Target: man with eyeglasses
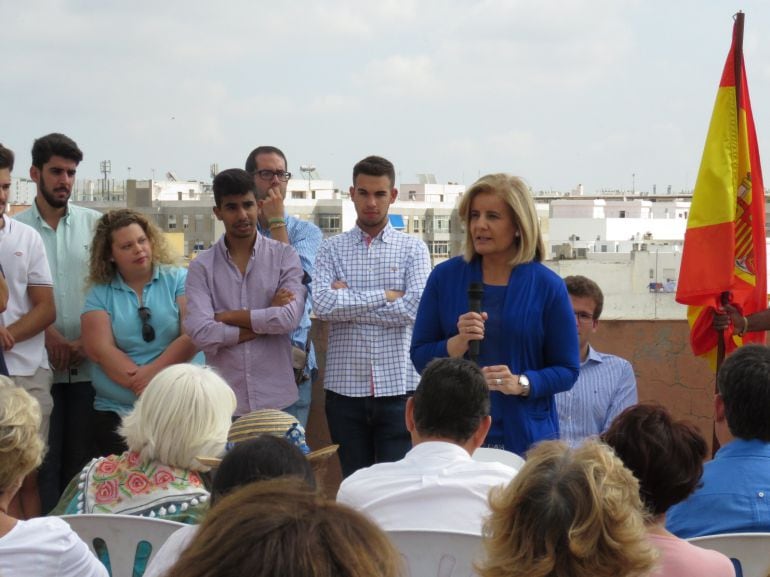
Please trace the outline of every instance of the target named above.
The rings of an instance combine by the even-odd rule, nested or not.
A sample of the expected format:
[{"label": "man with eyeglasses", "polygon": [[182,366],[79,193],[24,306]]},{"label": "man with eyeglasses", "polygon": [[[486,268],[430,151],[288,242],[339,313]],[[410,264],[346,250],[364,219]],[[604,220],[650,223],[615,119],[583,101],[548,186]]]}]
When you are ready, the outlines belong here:
[{"label": "man with eyeglasses", "polygon": [[[259,232],[267,237],[292,246],[299,255],[302,267],[308,278],[312,281],[316,255],[323,238],[321,230],[311,222],[302,220],[286,214],[284,204],[288,181],[291,177],[291,173],[287,171],[287,158],[281,150],[272,146],[259,146],[249,153],[245,163],[245,170],[253,176],[256,188],[259,211],[258,224]],[[294,415],[306,428],[312,395],[312,388],[318,373],[315,351],[310,336],[311,323],[310,316],[312,305],[310,294],[308,294],[302,318],[298,327],[291,335],[295,372],[298,388],[298,400],[284,411]]]},{"label": "man with eyeglasses", "polygon": [[594,281],[583,276],[569,276],[564,279],[574,310],[578,332],[581,361],[579,377],[572,389],[555,395],[561,438],[573,446],[579,445],[584,439],[601,434],[608,428],[614,418],[627,407],[637,403],[636,379],[631,364],[626,360],[617,356],[596,351],[590,344],[591,336],[596,332],[603,306],[603,293]]}]

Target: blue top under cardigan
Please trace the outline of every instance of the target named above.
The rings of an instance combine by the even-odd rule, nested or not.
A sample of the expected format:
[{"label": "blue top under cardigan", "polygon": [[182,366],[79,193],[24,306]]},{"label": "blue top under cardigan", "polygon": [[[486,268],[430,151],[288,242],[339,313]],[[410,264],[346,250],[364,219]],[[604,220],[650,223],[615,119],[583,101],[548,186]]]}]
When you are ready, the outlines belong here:
[{"label": "blue top under cardigan", "polygon": [[[507,340],[503,345],[481,342],[479,365],[506,364],[513,374],[526,374],[532,389],[528,398],[491,392],[493,422],[485,444],[499,446],[522,455],[534,443],[541,440],[559,438],[559,429],[554,394],[571,389],[577,378],[579,370],[579,350],[575,318],[569,297],[562,279],[541,263],[533,262],[516,266],[510,276],[502,308],[503,319]],[[455,257],[436,266],[430,275],[419,306],[411,344],[411,358],[419,373],[433,358],[448,357],[447,340],[457,334],[458,317],[469,310],[467,292],[470,283],[482,281],[481,261],[478,257],[468,264],[460,257]]]}]

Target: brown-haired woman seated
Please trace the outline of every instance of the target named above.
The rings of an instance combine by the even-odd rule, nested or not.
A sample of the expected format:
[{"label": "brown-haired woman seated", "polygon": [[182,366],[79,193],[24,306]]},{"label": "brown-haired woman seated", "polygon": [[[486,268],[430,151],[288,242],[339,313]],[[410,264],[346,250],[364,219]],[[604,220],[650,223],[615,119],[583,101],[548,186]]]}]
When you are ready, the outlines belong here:
[{"label": "brown-haired woman seated", "polygon": [[279,478],[255,483],[239,490],[224,498],[210,511],[190,547],[185,551],[165,577],[213,577],[218,576],[281,577],[398,577],[401,573],[401,557],[384,533],[361,514],[345,506],[326,499],[299,480]]},{"label": "brown-haired woman seated", "polygon": [[718,552],[699,548],[665,530],[666,512],[670,507],[684,500],[695,490],[703,470],[703,461],[707,453],[706,441],[693,424],[673,419],[666,408],[653,404],[641,404],[625,409],[613,422],[603,437],[639,481],[641,497],[651,515],[647,524],[648,538],[660,552],[661,567],[652,575],[656,577],[734,577],[735,571],[730,559]]},{"label": "brown-haired woman seated", "polygon": [[547,440],[528,452],[526,464],[508,486],[492,492],[490,498],[491,516],[485,527],[484,540],[487,557],[479,567],[480,577],[639,577],[647,574],[655,564],[656,553],[645,537],[644,517],[637,481],[607,446],[596,441],[589,441],[574,450],[562,442]]}]

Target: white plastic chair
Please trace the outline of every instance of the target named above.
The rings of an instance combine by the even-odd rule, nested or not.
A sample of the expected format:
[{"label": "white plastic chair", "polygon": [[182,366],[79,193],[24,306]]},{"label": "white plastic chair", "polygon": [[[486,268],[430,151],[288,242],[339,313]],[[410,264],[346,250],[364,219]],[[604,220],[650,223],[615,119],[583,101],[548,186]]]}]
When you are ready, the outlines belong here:
[{"label": "white plastic chair", "polygon": [[770,533],[735,533],[731,534],[723,534],[695,537],[687,540],[692,544],[707,549],[715,550],[740,563],[743,577],[767,577],[770,572]]},{"label": "white plastic chair", "polygon": [[100,549],[106,548],[109,564],[105,563],[110,571],[112,577],[133,577],[137,558],[145,558],[141,571],[143,572],[146,566],[170,535],[185,525],[177,522],[130,515],[98,514],[78,514],[61,516],[88,546],[91,551],[104,563]]},{"label": "white plastic chair", "polygon": [[406,569],[405,577],[473,577],[477,575],[472,564],[481,558],[482,552],[481,536],[473,534],[424,530],[391,530],[386,532],[392,542],[402,555]]},{"label": "white plastic chair", "polygon": [[501,449],[486,447],[478,447],[472,455],[473,460],[484,462],[499,462],[519,470],[523,467],[525,461],[522,457],[515,453]]}]

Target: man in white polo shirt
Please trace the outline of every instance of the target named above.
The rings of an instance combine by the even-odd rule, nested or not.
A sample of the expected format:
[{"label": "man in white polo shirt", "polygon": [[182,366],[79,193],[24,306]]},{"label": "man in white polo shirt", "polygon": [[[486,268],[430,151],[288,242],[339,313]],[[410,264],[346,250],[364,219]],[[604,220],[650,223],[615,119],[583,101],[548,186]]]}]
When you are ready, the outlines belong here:
[{"label": "man in white polo shirt", "polygon": [[488,494],[492,488],[508,484],[518,471],[502,463],[474,461],[470,455],[483,443],[491,423],[489,392],[484,375],[474,363],[460,358],[443,358],[433,360],[424,371],[413,397],[407,399],[405,421],[414,446],[400,461],[379,463],[359,470],[343,480],[336,499],[366,514],[384,530],[413,530],[426,529],[475,533],[480,535],[484,518],[489,513]]},{"label": "man in white polo shirt", "polygon": [[[9,289],[9,299],[7,309],[0,316],[0,338],[5,350],[5,359],[11,377],[17,385],[23,387],[39,401],[42,415],[41,436],[47,440],[48,423],[52,408],[51,388],[52,376],[45,347],[44,330],[54,322],[56,316],[51,275],[44,245],[40,236],[33,228],[11,219],[5,214],[10,190],[0,187],[0,259]],[[21,519],[40,515],[40,502],[37,493],[36,472],[28,476],[20,492]],[[13,166],[13,152],[0,145],[0,157],[11,158],[6,167],[0,169],[0,178],[9,177]]]}]

